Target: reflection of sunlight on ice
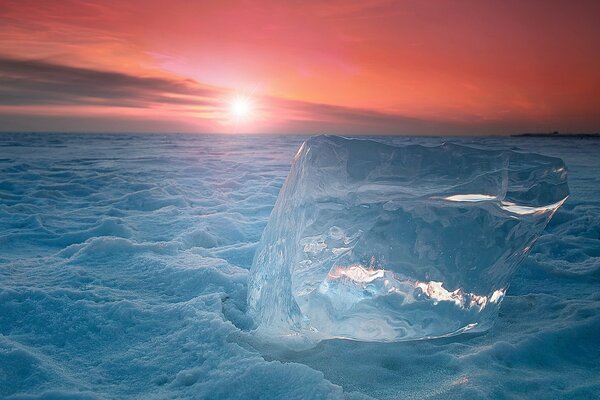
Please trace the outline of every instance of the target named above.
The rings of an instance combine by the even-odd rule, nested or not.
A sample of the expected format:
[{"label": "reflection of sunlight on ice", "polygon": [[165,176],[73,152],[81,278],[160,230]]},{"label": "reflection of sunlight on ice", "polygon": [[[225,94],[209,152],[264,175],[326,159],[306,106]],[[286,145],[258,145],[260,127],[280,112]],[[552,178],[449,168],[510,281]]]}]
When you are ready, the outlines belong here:
[{"label": "reflection of sunlight on ice", "polygon": [[383,278],[386,270],[380,269],[375,270],[373,269],[367,269],[359,265],[353,265],[348,267],[338,266],[328,273],[328,279],[338,279],[344,277],[346,277],[358,283],[369,283],[379,278]]},{"label": "reflection of sunlight on ice", "polygon": [[457,306],[462,307],[464,306],[464,297],[463,293],[461,289],[456,289],[455,291],[451,292],[445,289],[442,282],[431,281],[426,283],[417,281],[415,287],[420,289],[430,298],[436,301],[453,301]]},{"label": "reflection of sunlight on ice", "polygon": [[[515,203],[507,201],[501,201],[500,206],[501,208],[514,214],[524,215],[533,214],[539,214],[547,212],[554,212],[565,202],[568,196],[560,201],[549,205],[536,207],[519,205]],[[460,194],[458,195],[454,195],[443,198],[444,200],[456,202],[479,202],[486,201],[495,200],[499,199],[495,196],[480,194]]]},{"label": "reflection of sunlight on ice", "polygon": [[490,296],[480,295],[473,293],[466,293],[460,288],[451,292],[445,289],[442,282],[431,281],[429,282],[421,282],[417,281],[414,287],[421,289],[425,295],[434,301],[434,304],[440,301],[449,301],[454,302],[456,306],[463,308],[467,307],[469,308],[478,307],[480,311],[484,309],[488,303],[498,303],[503,297],[506,289],[499,289],[494,291]]},{"label": "reflection of sunlight on ice", "polygon": [[512,213],[521,215],[534,214],[541,214],[547,212],[554,212],[566,201],[567,197],[564,198],[564,199],[556,203],[545,206],[537,207],[521,206],[511,202],[502,201],[502,208]]},{"label": "reflection of sunlight on ice", "polygon": [[444,199],[449,201],[462,202],[476,202],[494,200],[498,197],[495,196],[479,194],[462,194],[460,195],[456,195],[445,197]]},{"label": "reflection of sunlight on ice", "polygon": [[294,156],[294,160],[297,161],[300,157],[305,147],[305,143],[303,143],[298,150]]},{"label": "reflection of sunlight on ice", "polygon": [[418,289],[422,293],[421,298],[433,301],[434,305],[440,302],[452,302],[458,307],[464,309],[472,309],[476,307],[481,311],[490,303],[498,303],[503,297],[506,289],[497,289],[489,296],[466,292],[461,287],[451,292],[445,288],[443,282],[434,281],[424,282],[401,279],[392,271],[368,267],[358,264],[347,266],[335,266],[329,273],[321,289],[326,293],[330,285],[326,282],[334,282],[343,279],[360,285],[362,289],[366,288],[368,283],[373,293],[379,296],[394,294],[400,294],[403,298],[402,303],[411,303],[417,300],[414,290]]},{"label": "reflection of sunlight on ice", "polygon": [[505,290],[495,290],[491,296],[490,297],[489,301],[493,303],[496,303],[500,301],[503,297],[505,293]]}]

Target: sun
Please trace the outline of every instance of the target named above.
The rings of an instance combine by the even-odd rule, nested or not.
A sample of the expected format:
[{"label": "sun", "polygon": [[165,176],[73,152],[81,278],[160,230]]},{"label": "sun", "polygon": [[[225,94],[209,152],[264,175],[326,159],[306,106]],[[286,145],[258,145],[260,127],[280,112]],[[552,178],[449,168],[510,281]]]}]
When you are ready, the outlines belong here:
[{"label": "sun", "polygon": [[237,120],[243,120],[247,119],[251,116],[252,110],[252,105],[250,99],[246,97],[241,96],[237,96],[230,102],[230,112],[233,118]]}]

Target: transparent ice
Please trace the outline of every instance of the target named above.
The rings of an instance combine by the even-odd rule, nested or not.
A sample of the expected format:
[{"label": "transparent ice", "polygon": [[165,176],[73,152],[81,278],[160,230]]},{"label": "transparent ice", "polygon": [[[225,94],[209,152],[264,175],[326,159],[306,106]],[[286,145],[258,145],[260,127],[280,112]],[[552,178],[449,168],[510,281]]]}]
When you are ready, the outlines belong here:
[{"label": "transparent ice", "polygon": [[252,265],[248,293],[249,312],[261,333],[279,337],[300,337],[312,342],[330,338],[344,338],[367,341],[399,341],[449,336],[468,331],[475,332],[488,330],[494,321],[513,274],[551,218],[568,196],[566,167],[561,159],[513,151],[485,150],[451,144],[428,147],[417,145],[393,146],[374,141],[318,135],[307,140],[298,151],[259,245]]}]

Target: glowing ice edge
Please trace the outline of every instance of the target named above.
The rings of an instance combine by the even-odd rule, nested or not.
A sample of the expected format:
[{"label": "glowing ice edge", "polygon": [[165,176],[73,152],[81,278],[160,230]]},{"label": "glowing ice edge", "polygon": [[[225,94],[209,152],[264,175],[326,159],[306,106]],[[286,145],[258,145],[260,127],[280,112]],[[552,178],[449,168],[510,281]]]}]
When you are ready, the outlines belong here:
[{"label": "glowing ice edge", "polygon": [[[567,200],[568,196],[563,199],[555,203],[539,207],[534,207],[519,205],[512,202],[504,201],[499,202],[501,208],[514,214],[525,215],[543,213],[551,211],[554,212]],[[461,194],[459,195],[454,195],[443,198],[444,200],[456,202],[479,202],[500,200],[495,196],[480,194]]]}]

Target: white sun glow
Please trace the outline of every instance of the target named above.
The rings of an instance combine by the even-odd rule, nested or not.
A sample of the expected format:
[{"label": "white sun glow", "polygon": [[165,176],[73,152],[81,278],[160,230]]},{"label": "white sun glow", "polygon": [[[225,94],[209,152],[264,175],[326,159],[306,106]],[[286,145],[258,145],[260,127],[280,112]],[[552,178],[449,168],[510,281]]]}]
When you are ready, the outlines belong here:
[{"label": "white sun glow", "polygon": [[241,96],[237,96],[231,101],[230,108],[230,112],[233,118],[240,120],[248,119],[251,115],[252,109],[251,103],[249,99]]}]

